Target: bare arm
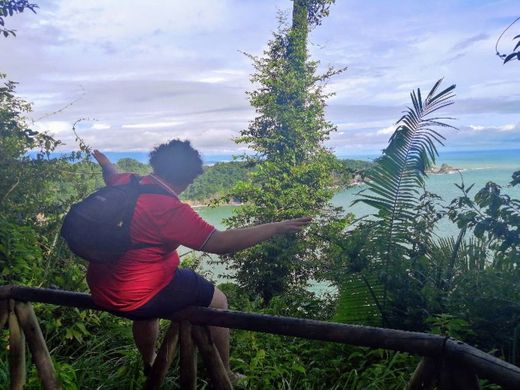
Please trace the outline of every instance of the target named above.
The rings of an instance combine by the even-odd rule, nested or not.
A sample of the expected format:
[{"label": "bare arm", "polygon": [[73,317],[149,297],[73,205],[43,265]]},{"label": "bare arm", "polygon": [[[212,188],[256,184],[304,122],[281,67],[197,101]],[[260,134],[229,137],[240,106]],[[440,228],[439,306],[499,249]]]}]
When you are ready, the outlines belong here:
[{"label": "bare arm", "polygon": [[118,173],[118,171],[116,167],[112,164],[106,156],[98,150],[94,150],[93,153],[94,158],[95,158],[98,163],[102,168],[104,182],[107,184],[111,176]]},{"label": "bare arm", "polygon": [[275,235],[280,234],[294,233],[298,232],[311,222],[311,218],[305,217],[283,221],[236,229],[232,229],[224,231],[215,231],[205,244],[202,250],[210,253],[223,254],[237,251],[251,247],[261,242],[269,239]]}]

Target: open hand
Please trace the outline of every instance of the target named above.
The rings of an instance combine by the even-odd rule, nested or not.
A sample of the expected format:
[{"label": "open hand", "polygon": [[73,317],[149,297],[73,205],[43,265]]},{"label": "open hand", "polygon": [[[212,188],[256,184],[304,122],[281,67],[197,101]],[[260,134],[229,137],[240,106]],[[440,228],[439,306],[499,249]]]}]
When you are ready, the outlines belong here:
[{"label": "open hand", "polygon": [[302,230],[305,226],[309,225],[312,220],[312,217],[301,217],[298,218],[277,222],[278,234],[296,233]]}]

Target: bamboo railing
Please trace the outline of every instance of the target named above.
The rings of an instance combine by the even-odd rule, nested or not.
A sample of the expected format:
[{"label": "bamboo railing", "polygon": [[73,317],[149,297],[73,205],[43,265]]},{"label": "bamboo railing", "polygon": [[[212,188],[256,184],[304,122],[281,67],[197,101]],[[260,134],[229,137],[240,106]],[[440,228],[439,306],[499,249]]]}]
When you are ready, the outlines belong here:
[{"label": "bamboo railing", "polygon": [[[462,342],[449,338],[423,333],[381,328],[342,324],[319,321],[197,307],[189,307],[168,318],[172,322],[164,338],[144,389],[158,389],[162,384],[174,357],[178,344],[180,348],[180,385],[182,389],[195,389],[197,376],[196,363],[196,350],[200,354],[215,389],[232,389],[232,385],[210,335],[208,326],[217,326],[342,343],[373,348],[381,348],[418,355],[423,357],[408,384],[408,390],[430,389],[436,386],[440,389],[479,389],[479,378],[484,378],[507,389],[520,389],[520,368],[506,362]],[[95,305],[88,294],[58,290],[11,286],[0,286],[0,329],[9,326],[9,349],[10,389],[22,389],[25,382],[25,344],[27,344],[44,389],[60,389],[48,350],[30,302],[46,303],[92,310],[107,311]]]}]

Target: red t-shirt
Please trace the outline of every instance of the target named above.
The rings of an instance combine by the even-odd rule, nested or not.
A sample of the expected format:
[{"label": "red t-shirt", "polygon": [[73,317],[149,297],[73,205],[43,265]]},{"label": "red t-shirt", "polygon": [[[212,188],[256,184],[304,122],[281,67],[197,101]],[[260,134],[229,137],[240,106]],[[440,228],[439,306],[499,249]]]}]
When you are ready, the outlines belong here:
[{"label": "red t-shirt", "polygon": [[[214,231],[214,227],[203,220],[189,205],[182,203],[171,189],[167,188],[173,196],[157,194],[140,194],[131,222],[130,231],[132,242],[158,244],[164,245],[130,250],[114,264],[89,263],[87,279],[94,302],[100,306],[111,310],[126,311],[135,310],[146,303],[171,281],[179,264],[179,257],[176,250],[180,244],[193,249],[201,249]],[[111,175],[107,185],[125,184],[129,182],[131,173]],[[153,176],[146,176],[141,180],[141,184],[156,184],[166,186],[157,182]]]}]

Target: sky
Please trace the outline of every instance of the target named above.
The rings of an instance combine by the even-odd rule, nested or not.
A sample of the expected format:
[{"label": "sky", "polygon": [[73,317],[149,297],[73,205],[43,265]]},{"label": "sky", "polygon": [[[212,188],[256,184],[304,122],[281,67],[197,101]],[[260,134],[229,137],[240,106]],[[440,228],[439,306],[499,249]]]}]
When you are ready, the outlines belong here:
[{"label": "sky", "polygon": [[[145,2],[132,0],[33,0],[40,5],[36,15],[29,11],[6,19],[7,27],[17,30],[17,38],[0,38],[0,73],[6,73],[9,80],[18,81],[17,94],[34,105],[29,117],[35,129],[49,132],[65,143],[61,150],[75,150],[76,144],[72,128],[75,121],[78,135],[90,146],[108,152],[146,152],[154,146],[173,138],[189,139],[206,157],[239,154],[248,150],[233,141],[255,116],[246,93],[255,89],[249,80],[253,70],[250,59],[244,54],[261,55],[278,24],[277,14],[290,11],[293,2],[286,0],[150,0]],[[447,139],[445,150],[520,149],[520,61],[512,61],[504,66],[495,53],[495,43],[505,28],[520,15],[518,0],[433,0],[428,2],[375,0],[336,0],[327,18],[308,36],[311,59],[320,61],[320,69],[348,67],[328,83],[327,91],[335,94],[328,99],[327,118],[338,127],[326,143],[339,157],[378,153],[385,147],[397,121],[410,102],[410,92],[419,87],[424,94],[441,78],[445,87],[456,83],[455,104],[443,112],[456,119],[449,122],[459,130],[442,130]],[[500,41],[499,51],[509,53],[514,47],[513,36],[520,34],[520,22],[512,27]]]}]

